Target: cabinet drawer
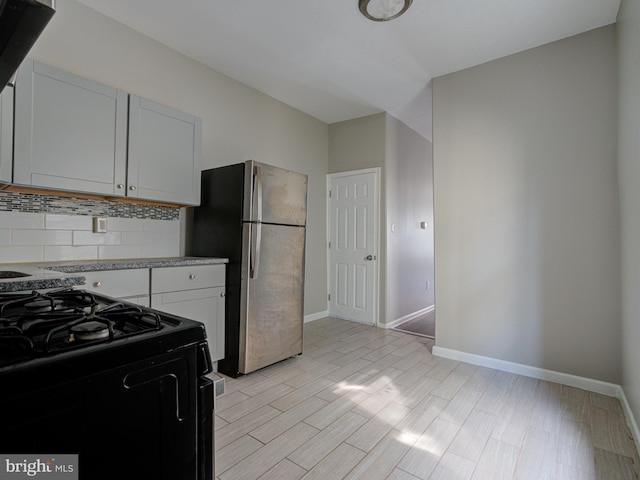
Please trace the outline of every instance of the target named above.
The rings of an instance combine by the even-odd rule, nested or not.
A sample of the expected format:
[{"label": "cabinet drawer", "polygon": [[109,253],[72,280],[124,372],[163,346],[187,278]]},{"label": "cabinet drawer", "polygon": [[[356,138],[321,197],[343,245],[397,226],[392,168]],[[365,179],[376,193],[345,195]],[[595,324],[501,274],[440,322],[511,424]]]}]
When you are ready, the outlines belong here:
[{"label": "cabinet drawer", "polygon": [[171,267],[153,268],[151,272],[151,288],[152,294],[177,291],[208,288],[220,286],[225,286],[225,265],[199,265],[195,266]]},{"label": "cabinet drawer", "polygon": [[149,268],[139,269],[117,270],[84,272],[86,280],[85,286],[79,287],[101,294],[118,298],[149,295]]}]

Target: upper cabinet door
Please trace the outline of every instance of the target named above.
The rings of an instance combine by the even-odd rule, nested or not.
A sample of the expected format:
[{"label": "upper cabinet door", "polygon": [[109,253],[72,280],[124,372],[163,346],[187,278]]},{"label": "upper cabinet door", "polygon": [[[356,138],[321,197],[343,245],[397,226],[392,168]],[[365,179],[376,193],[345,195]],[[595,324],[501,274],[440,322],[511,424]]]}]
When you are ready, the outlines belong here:
[{"label": "upper cabinet door", "polygon": [[5,182],[10,183],[12,180],[12,162],[13,140],[13,88],[7,85],[0,94],[0,182]]},{"label": "upper cabinet door", "polygon": [[13,183],[53,189],[76,191],[110,195],[125,195],[127,115],[127,93],[31,60],[26,60],[20,68],[15,89],[15,131]]},{"label": "upper cabinet door", "polygon": [[198,205],[200,201],[201,122],[199,118],[130,94],[129,101],[129,136],[127,196],[186,205]]}]

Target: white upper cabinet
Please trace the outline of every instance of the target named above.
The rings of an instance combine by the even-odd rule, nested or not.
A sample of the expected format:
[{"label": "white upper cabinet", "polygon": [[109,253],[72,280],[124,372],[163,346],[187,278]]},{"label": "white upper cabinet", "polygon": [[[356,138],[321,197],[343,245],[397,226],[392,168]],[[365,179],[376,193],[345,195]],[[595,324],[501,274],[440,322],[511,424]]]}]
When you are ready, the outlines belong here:
[{"label": "white upper cabinet", "polygon": [[12,158],[13,136],[13,87],[6,86],[0,94],[0,182],[12,182]]},{"label": "white upper cabinet", "polygon": [[130,94],[129,101],[128,196],[182,204],[198,205],[200,201],[201,120],[196,117]]},{"label": "white upper cabinet", "polygon": [[15,126],[13,183],[46,188],[110,195],[124,195],[126,177],[127,93],[31,60],[27,60],[20,68],[15,89]]},{"label": "white upper cabinet", "polygon": [[12,183],[27,186],[111,196],[125,196],[129,198],[184,205],[198,205],[200,200],[201,122],[199,118],[155,103],[88,79],[27,59],[19,70],[15,91],[13,173]]}]

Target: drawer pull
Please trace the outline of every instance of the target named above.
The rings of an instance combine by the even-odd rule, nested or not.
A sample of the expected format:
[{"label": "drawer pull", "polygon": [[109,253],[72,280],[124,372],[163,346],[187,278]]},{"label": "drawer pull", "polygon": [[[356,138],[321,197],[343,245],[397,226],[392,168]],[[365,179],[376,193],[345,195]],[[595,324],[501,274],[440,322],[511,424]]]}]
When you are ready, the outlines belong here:
[{"label": "drawer pull", "polygon": [[102,286],[102,282],[100,281],[96,281],[98,282],[94,282],[93,286],[97,288],[101,287]]},{"label": "drawer pull", "polygon": [[189,276],[189,280],[190,279],[192,280],[196,278],[196,275],[194,274],[190,274]]}]

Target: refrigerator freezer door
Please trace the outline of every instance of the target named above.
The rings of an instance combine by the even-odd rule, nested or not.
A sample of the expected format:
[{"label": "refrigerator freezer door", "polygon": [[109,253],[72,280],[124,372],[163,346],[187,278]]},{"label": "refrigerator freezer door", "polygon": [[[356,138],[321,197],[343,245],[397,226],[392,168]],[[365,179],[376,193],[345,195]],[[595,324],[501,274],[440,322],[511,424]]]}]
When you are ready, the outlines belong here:
[{"label": "refrigerator freezer door", "polygon": [[[305,228],[277,225],[245,223],[243,227],[243,242],[245,253],[242,263],[241,307],[239,337],[240,345],[238,372],[245,374],[298,354],[302,353],[303,329],[304,258],[305,250]],[[257,249],[259,253],[259,259],[251,258]],[[256,245],[259,228],[261,241]]]},{"label": "refrigerator freezer door", "polygon": [[243,221],[290,225],[306,225],[307,175],[249,160],[246,162],[245,175],[245,195]]}]

